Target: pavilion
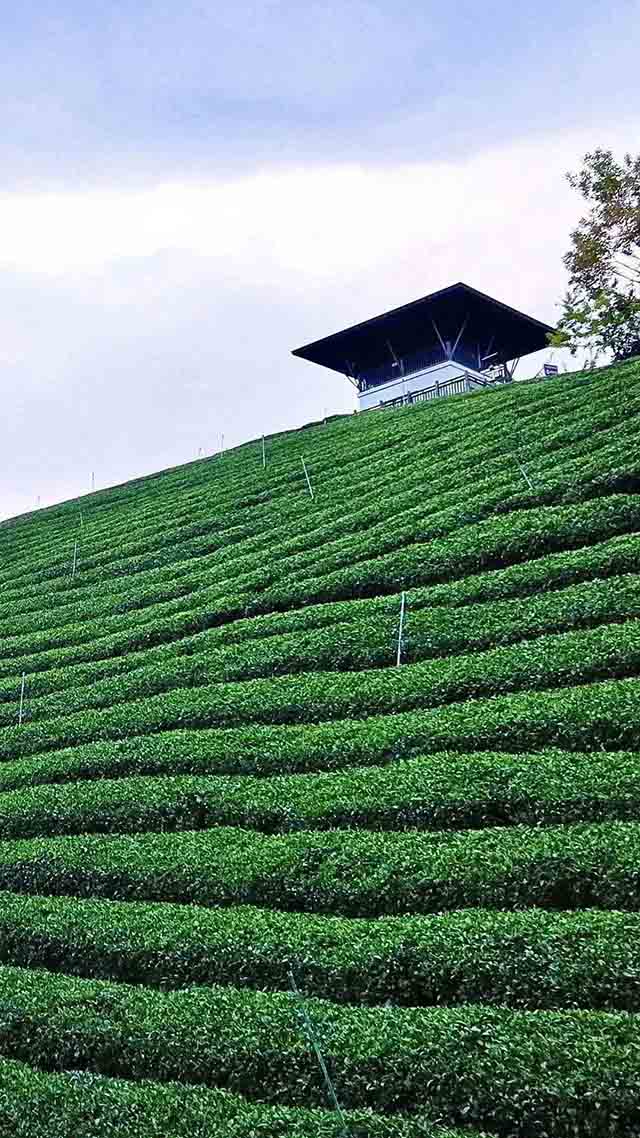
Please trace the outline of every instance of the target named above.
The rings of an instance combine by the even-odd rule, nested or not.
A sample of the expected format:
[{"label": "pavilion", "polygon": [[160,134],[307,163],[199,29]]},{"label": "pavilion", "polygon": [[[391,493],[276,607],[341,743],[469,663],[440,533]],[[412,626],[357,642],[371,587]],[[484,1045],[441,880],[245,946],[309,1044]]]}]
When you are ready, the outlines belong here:
[{"label": "pavilion", "polygon": [[463,283],[459,282],[295,350],[292,354],[344,374],[358,390],[360,410],[383,406],[395,406],[436,396],[476,390],[487,386],[511,381],[519,359],[548,346],[547,335],[553,328]]}]

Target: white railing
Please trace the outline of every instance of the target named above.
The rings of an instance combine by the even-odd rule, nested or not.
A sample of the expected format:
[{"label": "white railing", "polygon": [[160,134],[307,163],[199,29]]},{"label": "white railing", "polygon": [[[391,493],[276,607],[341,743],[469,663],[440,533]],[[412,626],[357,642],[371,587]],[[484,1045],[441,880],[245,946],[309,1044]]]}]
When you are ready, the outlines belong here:
[{"label": "white railing", "polygon": [[418,391],[409,392],[390,400],[381,402],[377,407],[384,408],[393,408],[450,395],[467,393],[483,387],[494,386],[489,380],[476,376],[471,376],[466,371],[463,375],[441,382],[437,381],[429,386]]}]

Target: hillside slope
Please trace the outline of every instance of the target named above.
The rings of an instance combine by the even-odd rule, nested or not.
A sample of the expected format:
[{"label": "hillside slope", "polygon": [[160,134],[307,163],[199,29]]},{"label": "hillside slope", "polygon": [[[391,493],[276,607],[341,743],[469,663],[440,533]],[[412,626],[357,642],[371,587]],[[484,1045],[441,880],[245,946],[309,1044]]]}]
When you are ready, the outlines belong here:
[{"label": "hillside slope", "polygon": [[[640,1133],[640,365],[638,361],[601,371],[332,421],[272,438],[254,444],[2,524],[0,535],[0,1134],[54,1138],[319,1135],[561,1138]],[[334,1111],[309,1039],[311,1023],[345,1116]]]}]

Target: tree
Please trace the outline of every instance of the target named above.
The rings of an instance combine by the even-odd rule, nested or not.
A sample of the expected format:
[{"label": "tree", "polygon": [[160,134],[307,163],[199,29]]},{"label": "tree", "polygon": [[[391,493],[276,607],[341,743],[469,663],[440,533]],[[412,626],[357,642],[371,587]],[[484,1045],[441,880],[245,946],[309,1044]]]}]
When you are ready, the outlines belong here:
[{"label": "tree", "polygon": [[580,192],[590,207],[571,234],[571,246],[563,259],[569,274],[569,286],[563,302],[562,316],[557,329],[549,338],[552,346],[568,346],[574,355],[580,350],[586,350],[592,364],[601,352],[610,352],[616,361],[640,353],[640,156],[625,155],[621,163],[615,160],[611,151],[599,149],[585,155],[583,169],[577,174],[568,173],[567,177],[571,186]]}]

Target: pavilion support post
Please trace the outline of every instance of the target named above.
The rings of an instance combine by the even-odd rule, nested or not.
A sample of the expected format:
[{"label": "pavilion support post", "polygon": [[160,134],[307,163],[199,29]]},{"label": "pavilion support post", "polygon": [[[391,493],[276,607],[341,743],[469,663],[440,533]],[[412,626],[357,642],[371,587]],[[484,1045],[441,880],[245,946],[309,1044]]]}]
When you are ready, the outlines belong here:
[{"label": "pavilion support post", "polygon": [[358,381],[355,374],[355,368],[352,362],[346,360],[344,365],[346,370],[344,374],[351,384],[359,390]]},{"label": "pavilion support post", "polygon": [[431,321],[432,325],[437,336],[445,358],[449,358],[447,347],[442,337],[434,319],[432,317]]},{"label": "pavilion support post", "polygon": [[467,326],[469,319],[468,313],[465,318],[452,348],[451,357],[454,356],[461,338]]},{"label": "pavilion support post", "polygon": [[480,358],[480,366],[487,360],[491,358],[492,353],[493,345],[495,341],[495,337],[496,336],[492,335],[488,343],[487,348],[484,354]]},{"label": "pavilion support post", "polygon": [[396,353],[390,341],[387,338],[386,344],[389,350],[395,365],[397,366],[401,374],[404,374],[404,369],[403,365],[402,360]]}]

